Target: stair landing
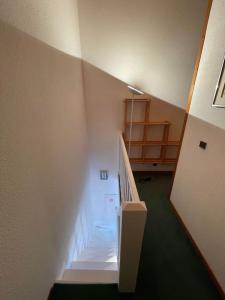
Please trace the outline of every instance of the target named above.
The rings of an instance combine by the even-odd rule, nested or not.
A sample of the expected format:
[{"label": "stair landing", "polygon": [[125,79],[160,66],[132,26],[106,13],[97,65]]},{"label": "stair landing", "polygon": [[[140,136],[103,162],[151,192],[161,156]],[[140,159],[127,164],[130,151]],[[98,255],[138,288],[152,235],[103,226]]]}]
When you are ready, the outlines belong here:
[{"label": "stair landing", "polygon": [[81,283],[90,284],[94,284],[99,283],[97,284],[114,283],[118,283],[118,271],[114,270],[109,270],[89,269],[76,269],[70,268],[72,269],[66,269],[61,280],[62,283],[72,283],[77,284]]}]

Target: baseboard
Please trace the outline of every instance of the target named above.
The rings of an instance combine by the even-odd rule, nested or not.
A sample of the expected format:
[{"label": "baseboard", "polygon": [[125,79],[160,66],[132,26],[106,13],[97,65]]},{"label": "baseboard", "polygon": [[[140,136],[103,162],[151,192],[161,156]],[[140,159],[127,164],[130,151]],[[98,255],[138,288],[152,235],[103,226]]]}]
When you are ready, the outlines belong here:
[{"label": "baseboard", "polygon": [[165,173],[172,173],[175,171],[171,170],[142,170],[144,171],[140,170],[134,170],[133,173],[148,173],[152,174],[156,173],[154,174]]},{"label": "baseboard", "polygon": [[175,213],[183,228],[191,242],[195,250],[199,256],[206,270],[210,276],[211,279],[215,287],[218,291],[222,297],[222,299],[225,299],[225,292],[222,288],[212,270],[208,264],[205,258],[201,252],[199,248],[193,238],[183,221],[181,217],[175,207],[170,198],[170,202],[173,209]]}]

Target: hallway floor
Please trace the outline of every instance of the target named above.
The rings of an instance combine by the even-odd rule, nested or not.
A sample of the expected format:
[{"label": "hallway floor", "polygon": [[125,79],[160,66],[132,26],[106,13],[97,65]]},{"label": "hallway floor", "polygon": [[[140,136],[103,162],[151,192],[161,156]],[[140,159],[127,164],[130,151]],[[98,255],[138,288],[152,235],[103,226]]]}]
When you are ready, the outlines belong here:
[{"label": "hallway floor", "polygon": [[135,178],[141,200],[145,200],[148,210],[148,216],[144,238],[136,294],[124,295],[118,294],[116,285],[55,285],[52,291],[50,300],[89,300],[90,297],[100,300],[117,300],[119,299],[140,300],[217,300],[222,299],[214,287],[206,271],[182,227],[176,217],[168,200],[168,193],[170,186],[171,178],[171,174],[159,173],[158,174],[136,173]]}]

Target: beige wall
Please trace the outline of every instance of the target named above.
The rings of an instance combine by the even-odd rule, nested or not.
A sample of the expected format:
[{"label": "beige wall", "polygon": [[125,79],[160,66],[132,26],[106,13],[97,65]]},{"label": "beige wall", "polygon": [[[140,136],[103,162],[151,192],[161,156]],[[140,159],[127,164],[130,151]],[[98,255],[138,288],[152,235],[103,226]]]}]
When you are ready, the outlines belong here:
[{"label": "beige wall", "polygon": [[121,80],[130,84],[136,85],[147,93],[167,101],[180,107],[185,107],[188,92],[193,70],[199,39],[207,4],[207,0],[171,0],[167,1],[159,0],[116,0],[112,1],[98,0],[80,0],[78,2],[82,50],[83,59],[101,69]]},{"label": "beige wall", "polygon": [[[0,23],[0,38],[1,42],[0,53],[1,68],[0,79],[0,126],[1,130],[0,149],[0,182],[1,187],[0,208],[0,299],[9,300],[46,300],[50,288],[64,266],[69,255],[69,245],[74,243],[72,236],[81,200],[89,199],[87,192],[87,145],[86,122],[82,82],[81,61],[54,49],[7,25]],[[84,229],[87,224],[81,223]]]},{"label": "beige wall", "polygon": [[[187,127],[185,132],[184,139],[173,188],[171,199],[187,227],[225,292],[225,261],[224,257],[225,249],[225,188],[224,184],[225,172],[225,110],[212,107],[213,97],[224,53],[225,45],[224,35],[225,17],[224,0],[214,0],[209,20],[205,42],[191,106],[191,115],[188,119]],[[208,143],[206,150],[203,150],[198,147],[200,139]]]},{"label": "beige wall", "polygon": [[[225,160],[224,156],[225,146],[225,131],[194,117],[190,116],[187,125],[181,153],[172,193],[171,199],[206,260],[223,288],[225,289],[225,262],[224,258],[225,248],[225,190],[224,186],[225,168]],[[206,151],[198,147],[200,140],[206,141],[208,144]]]},{"label": "beige wall", "polygon": [[46,0],[0,0],[0,19],[8,23],[38,39],[62,51],[77,57],[81,57],[80,44],[79,28],[78,21],[77,0],[56,0],[52,1]]}]

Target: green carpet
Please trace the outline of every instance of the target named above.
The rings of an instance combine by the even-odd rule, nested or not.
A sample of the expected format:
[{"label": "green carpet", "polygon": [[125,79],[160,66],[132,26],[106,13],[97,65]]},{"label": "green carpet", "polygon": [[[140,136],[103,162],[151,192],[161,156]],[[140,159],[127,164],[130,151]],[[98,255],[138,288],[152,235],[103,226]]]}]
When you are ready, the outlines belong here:
[{"label": "green carpet", "polygon": [[53,288],[50,296],[50,300],[90,300],[91,298],[101,300],[115,300],[119,299],[128,300],[203,300],[214,300],[222,299],[213,285],[210,278],[183,229],[176,217],[168,200],[168,192],[170,187],[171,175],[166,173],[152,174],[140,173],[136,173],[135,178],[141,200],[145,201],[148,209],[148,215],[145,232],[141,257],[136,294],[123,295],[118,293],[116,285],[62,285],[56,284]]}]

